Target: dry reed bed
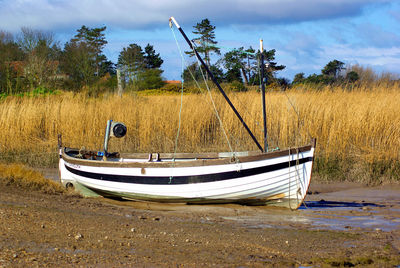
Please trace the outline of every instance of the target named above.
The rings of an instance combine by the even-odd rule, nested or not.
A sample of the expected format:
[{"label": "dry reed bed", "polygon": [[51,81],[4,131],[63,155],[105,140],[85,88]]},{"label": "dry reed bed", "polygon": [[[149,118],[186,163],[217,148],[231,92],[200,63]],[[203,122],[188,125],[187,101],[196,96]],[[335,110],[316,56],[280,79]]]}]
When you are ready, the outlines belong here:
[{"label": "dry reed bed", "polygon": [[38,171],[36,171],[19,164],[10,164],[6,165],[4,164],[0,164],[0,184],[13,185],[24,189],[37,190],[45,193],[52,194],[68,193],[68,194],[72,195],[75,194],[71,191],[68,191],[58,183],[50,179],[44,178],[42,174]]},{"label": "dry reed bed", "polygon": [[[55,152],[57,143],[57,134],[62,133],[64,143],[74,147],[101,150],[105,126],[108,119],[124,122],[128,128],[128,136],[119,140],[112,140],[110,144],[111,151],[138,151],[142,152],[173,151],[179,123],[180,95],[162,95],[148,96],[126,95],[122,98],[115,95],[110,95],[99,98],[90,98],[82,94],[62,93],[64,94],[32,98],[9,97],[0,103],[0,153],[4,155],[11,152],[18,154]],[[267,119],[270,148],[283,148],[308,143],[311,137],[317,137],[317,157],[344,159],[351,157],[364,162],[384,161],[391,162],[399,160],[400,136],[400,92],[397,87],[381,90],[347,92],[340,89],[317,91],[292,90],[285,93],[273,92],[267,94]],[[193,152],[197,151],[230,150],[208,96],[191,94],[183,96],[182,120],[178,142],[178,151]],[[230,109],[219,94],[213,93],[218,113],[234,150],[258,150]],[[262,141],[261,99],[257,92],[251,91],[244,93],[233,93],[229,96],[259,140]]]}]

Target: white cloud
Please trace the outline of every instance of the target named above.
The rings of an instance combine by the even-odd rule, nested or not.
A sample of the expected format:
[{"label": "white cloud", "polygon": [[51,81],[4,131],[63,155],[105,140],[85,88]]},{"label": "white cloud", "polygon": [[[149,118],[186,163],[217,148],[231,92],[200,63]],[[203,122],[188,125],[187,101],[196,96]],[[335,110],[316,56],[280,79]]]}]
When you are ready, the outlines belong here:
[{"label": "white cloud", "polygon": [[223,0],[217,1],[205,0],[191,1],[173,0],[169,1],[151,0],[130,1],[116,0],[112,1],[106,0],[17,0],[2,0],[0,4],[0,25],[3,30],[17,31],[22,26],[27,26],[32,28],[54,30],[62,28],[75,28],[83,24],[90,25],[104,24],[109,26],[133,29],[140,29],[163,25],[167,22],[169,17],[173,15],[182,23],[192,23],[206,17],[220,25],[228,25],[242,23],[255,24],[278,23],[288,23],[317,20],[340,17],[353,16],[361,13],[364,7],[376,2],[385,3],[389,0],[305,0],[301,1],[291,0]]},{"label": "white cloud", "polygon": [[332,45],[334,46],[324,47],[322,52],[324,55],[331,56],[336,55],[336,57],[342,57],[344,60],[356,58],[361,59],[367,59],[372,60],[376,58],[380,58],[384,57],[389,58],[396,58],[400,59],[400,47],[383,48],[369,47],[352,47],[348,45]]},{"label": "white cloud", "polygon": [[379,47],[389,47],[394,46],[398,44],[400,44],[400,37],[397,33],[383,29],[381,26],[370,24],[372,23],[365,23],[360,25],[356,28],[356,32],[365,40],[368,44]]},{"label": "white cloud", "polygon": [[390,72],[396,73],[400,73],[400,47],[383,48],[369,47],[355,47],[348,45],[332,45],[323,47],[321,53],[319,53],[318,60],[321,64],[321,69],[325,65],[330,61],[336,59],[344,62],[347,64],[358,64],[366,66],[370,66],[375,69]]},{"label": "white cloud", "polygon": [[335,44],[322,46],[319,51],[312,56],[306,54],[298,53],[296,54],[288,50],[278,51],[277,63],[286,65],[286,69],[277,75],[292,79],[296,73],[303,72],[307,75],[314,73],[319,74],[324,66],[330,61],[336,59],[350,65],[359,64],[363,66],[368,66],[379,72],[382,71],[396,74],[400,74],[400,46],[388,48],[364,47],[359,47],[350,45]]},{"label": "white cloud", "polygon": [[[391,0],[221,0],[217,1],[205,0],[172,0],[168,1],[154,0],[137,0],[133,1],[113,0],[0,0],[0,30],[18,32],[22,26],[64,34],[66,41],[74,35],[74,31],[84,25],[91,27],[107,26],[107,39],[109,43],[105,52],[114,61],[122,47],[132,43],[144,44],[150,42],[164,59],[165,75],[169,78],[179,78],[179,67],[172,56],[176,48],[169,45],[174,43],[166,25],[170,16],[174,16],[190,36],[193,24],[206,17],[210,19],[212,24],[217,26],[217,31],[230,32],[223,37],[230,40],[238,46],[245,46],[263,36],[266,44],[277,50],[277,62],[287,66],[282,75],[291,78],[297,72],[317,73],[331,60],[336,59],[350,63],[357,63],[372,66],[377,66],[382,69],[391,68],[396,72],[400,71],[400,38],[391,26],[376,25],[374,20],[365,22],[365,17],[378,5],[392,4]],[[398,8],[390,10],[391,18],[400,18]],[[223,46],[227,45],[217,35],[218,43]],[[171,37],[168,41],[166,35]],[[353,18],[363,18],[358,20]]]}]

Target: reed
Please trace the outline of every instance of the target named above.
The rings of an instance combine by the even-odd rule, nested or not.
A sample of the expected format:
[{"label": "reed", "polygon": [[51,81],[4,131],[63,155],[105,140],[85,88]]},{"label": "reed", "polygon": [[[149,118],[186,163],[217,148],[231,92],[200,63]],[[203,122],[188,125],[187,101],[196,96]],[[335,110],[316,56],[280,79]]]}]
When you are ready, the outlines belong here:
[{"label": "reed", "polygon": [[[399,85],[393,83],[389,86],[380,86],[376,88],[360,88],[349,91],[336,87],[318,91],[310,89],[298,88],[283,92],[268,92],[267,97],[267,123],[270,149],[292,147],[308,143],[311,137],[317,137],[317,153],[316,172],[327,177],[334,175],[339,179],[375,180],[374,176],[384,176],[386,180],[397,180],[400,173],[399,163],[400,133],[400,94]],[[57,161],[57,134],[61,133],[65,145],[73,147],[102,150],[104,130],[108,119],[124,122],[128,129],[128,135],[121,139],[111,140],[109,147],[111,151],[132,152],[173,152],[179,123],[180,95],[158,95],[140,96],[126,93],[122,98],[111,94],[96,98],[91,98],[84,94],[64,93],[42,97],[8,97],[0,102],[0,152],[2,160],[11,161],[20,161],[33,165],[51,165]],[[247,133],[223,99],[216,91],[212,93],[217,111],[223,123],[222,129],[208,95],[201,94],[188,94],[183,96],[180,133],[177,145],[177,152],[229,151],[230,149],[223,133],[223,128],[234,151],[245,150],[257,150]],[[256,91],[228,94],[260,142],[262,141],[261,97]]]},{"label": "reed", "polygon": [[7,165],[3,164],[0,164],[0,184],[11,185],[16,186],[20,188],[40,191],[48,194],[52,194],[71,193],[64,188],[58,183],[50,179],[44,178],[42,174],[39,172],[19,164],[11,164]]}]

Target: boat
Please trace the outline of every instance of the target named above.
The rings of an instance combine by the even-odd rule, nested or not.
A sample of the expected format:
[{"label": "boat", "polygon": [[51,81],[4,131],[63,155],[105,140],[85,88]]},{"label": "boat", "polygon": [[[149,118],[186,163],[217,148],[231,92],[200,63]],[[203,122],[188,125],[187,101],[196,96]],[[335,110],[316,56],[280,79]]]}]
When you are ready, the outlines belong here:
[{"label": "boat", "polygon": [[260,145],[213,76],[175,19],[171,17],[170,24],[175,24],[213,80],[260,150],[256,151],[200,153],[108,153],[108,141],[110,137],[123,137],[128,131],[123,123],[108,120],[104,141],[104,151],[81,150],[62,146],[61,138],[59,138],[59,151],[60,155],[59,166],[61,183],[66,187],[73,187],[84,195],[89,196],[100,196],[140,201],[198,204],[221,203],[236,203],[252,205],[271,205],[297,209],[302,203],[307,193],[311,178],[316,143],[316,139],[311,139],[310,143],[300,147],[288,148],[284,150],[268,151],[266,143],[265,112],[265,88],[262,89],[263,97],[264,129],[264,148]]}]

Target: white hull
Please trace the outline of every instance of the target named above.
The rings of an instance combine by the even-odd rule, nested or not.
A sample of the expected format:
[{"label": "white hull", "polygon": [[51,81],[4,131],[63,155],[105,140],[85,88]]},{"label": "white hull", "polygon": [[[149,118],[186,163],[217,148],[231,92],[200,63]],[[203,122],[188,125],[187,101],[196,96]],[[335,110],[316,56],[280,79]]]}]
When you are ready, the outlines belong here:
[{"label": "white hull", "polygon": [[77,159],[63,153],[59,164],[62,184],[71,183],[105,196],[114,196],[136,200],[164,202],[210,203],[231,202],[281,205],[295,209],[300,205],[305,197],[310,183],[314,152],[314,146],[309,146],[299,150],[294,149],[283,152],[240,157],[230,164],[229,158],[207,159],[184,159],[176,160],[174,164],[170,159],[162,159],[156,162],[151,160],[117,158],[110,161]]}]

